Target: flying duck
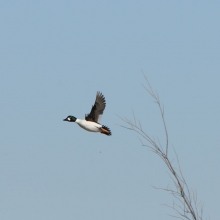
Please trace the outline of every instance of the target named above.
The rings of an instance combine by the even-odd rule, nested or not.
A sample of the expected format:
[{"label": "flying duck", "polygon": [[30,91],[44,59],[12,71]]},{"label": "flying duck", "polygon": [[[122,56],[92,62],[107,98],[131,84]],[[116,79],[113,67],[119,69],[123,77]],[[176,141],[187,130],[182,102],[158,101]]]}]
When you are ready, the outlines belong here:
[{"label": "flying duck", "polygon": [[111,133],[110,129],[106,126],[100,124],[99,122],[104,111],[106,105],[105,98],[101,92],[97,92],[96,97],[96,99],[94,105],[93,105],[90,113],[85,115],[85,119],[79,119],[73,116],[70,115],[66,117],[68,118],[63,119],[63,121],[71,122],[75,122],[82,128],[88,131],[93,132],[99,132],[106,135],[110,136],[111,134]]}]

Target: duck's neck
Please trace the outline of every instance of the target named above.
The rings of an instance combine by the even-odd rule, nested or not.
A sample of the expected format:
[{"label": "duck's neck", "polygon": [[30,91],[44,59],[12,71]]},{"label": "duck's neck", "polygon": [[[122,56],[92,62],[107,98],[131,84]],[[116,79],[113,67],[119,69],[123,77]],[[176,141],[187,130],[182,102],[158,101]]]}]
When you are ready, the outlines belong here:
[{"label": "duck's neck", "polygon": [[78,124],[82,121],[82,119],[78,119],[78,117],[75,122]]}]

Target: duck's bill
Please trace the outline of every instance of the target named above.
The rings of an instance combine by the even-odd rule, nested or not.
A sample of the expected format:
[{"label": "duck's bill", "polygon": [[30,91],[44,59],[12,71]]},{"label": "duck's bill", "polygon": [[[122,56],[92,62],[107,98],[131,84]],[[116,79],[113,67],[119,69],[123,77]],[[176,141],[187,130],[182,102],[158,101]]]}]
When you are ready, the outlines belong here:
[{"label": "duck's bill", "polygon": [[66,119],[63,119],[63,121],[68,121],[67,117]]}]

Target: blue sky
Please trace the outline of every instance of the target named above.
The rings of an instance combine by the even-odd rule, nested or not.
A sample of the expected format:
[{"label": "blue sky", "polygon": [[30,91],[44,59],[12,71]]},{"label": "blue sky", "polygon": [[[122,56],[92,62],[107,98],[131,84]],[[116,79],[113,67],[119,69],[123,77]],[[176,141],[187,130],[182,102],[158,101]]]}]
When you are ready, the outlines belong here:
[{"label": "blue sky", "polygon": [[[171,145],[175,147],[186,179],[190,188],[197,190],[198,198],[204,205],[204,214],[212,219],[218,219],[220,174],[219,173],[220,138],[219,131],[220,115],[219,93],[220,71],[220,28],[219,1],[65,1],[0,1],[1,28],[0,37],[1,109],[0,180],[0,219],[9,220],[56,220],[61,219],[96,220],[167,219],[171,218],[165,214],[173,213],[161,204],[172,204],[172,198],[164,192],[156,190],[151,186],[166,187],[172,184],[165,167],[158,157],[142,146],[135,134],[116,125],[122,123],[115,114],[132,119],[132,108],[148,134],[159,138],[164,144],[164,136],[158,108],[140,84],[145,84],[142,70],[149,79],[153,87],[158,93],[165,108],[165,114]],[[107,105],[101,123],[111,128],[113,136],[109,137],[84,131],[75,124],[62,122],[63,118],[70,114],[80,118],[90,111],[97,91],[101,91],[106,98]]]}]

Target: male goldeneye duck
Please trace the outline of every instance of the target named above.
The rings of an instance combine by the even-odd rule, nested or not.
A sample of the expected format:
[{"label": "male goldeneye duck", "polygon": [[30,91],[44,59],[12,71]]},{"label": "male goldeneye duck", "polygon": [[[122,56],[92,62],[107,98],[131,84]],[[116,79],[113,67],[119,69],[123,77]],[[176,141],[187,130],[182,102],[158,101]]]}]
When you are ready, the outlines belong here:
[{"label": "male goldeneye duck", "polygon": [[72,122],[76,122],[79,126],[88,131],[93,132],[99,132],[106,135],[110,136],[111,134],[111,133],[110,129],[106,126],[100,124],[99,122],[100,120],[106,105],[105,100],[105,98],[101,92],[97,92],[96,97],[96,99],[94,105],[93,105],[90,113],[85,115],[85,119],[79,119],[75,117],[70,115],[65,119],[63,119],[63,121]]}]

